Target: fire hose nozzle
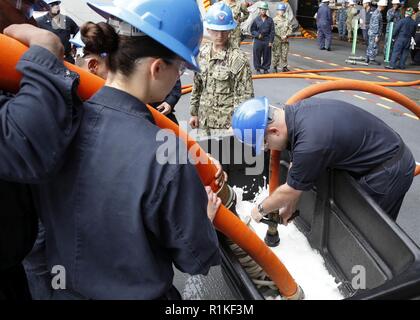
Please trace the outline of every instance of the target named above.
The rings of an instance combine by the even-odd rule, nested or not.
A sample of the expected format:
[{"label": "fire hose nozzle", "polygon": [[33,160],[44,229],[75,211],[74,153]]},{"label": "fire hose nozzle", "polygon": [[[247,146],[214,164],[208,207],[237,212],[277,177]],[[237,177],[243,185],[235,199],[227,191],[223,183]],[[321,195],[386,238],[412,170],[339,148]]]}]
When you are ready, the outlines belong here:
[{"label": "fire hose nozzle", "polygon": [[[277,213],[279,212],[274,212],[269,214],[269,218],[264,218],[259,221],[268,225],[268,229],[264,240],[268,247],[276,247],[279,245],[280,241],[279,234],[277,228],[279,224],[284,224],[284,221],[282,216]],[[293,215],[286,221],[289,222],[293,220],[298,216],[300,215],[300,211],[298,210],[293,213]]]},{"label": "fire hose nozzle", "polygon": [[[283,217],[276,212],[269,214],[271,216],[268,218],[263,218],[259,221],[266,224],[270,227],[277,227],[278,224],[284,224],[284,222]],[[297,209],[287,221],[288,222],[290,222],[300,215],[300,211],[298,210]]]}]

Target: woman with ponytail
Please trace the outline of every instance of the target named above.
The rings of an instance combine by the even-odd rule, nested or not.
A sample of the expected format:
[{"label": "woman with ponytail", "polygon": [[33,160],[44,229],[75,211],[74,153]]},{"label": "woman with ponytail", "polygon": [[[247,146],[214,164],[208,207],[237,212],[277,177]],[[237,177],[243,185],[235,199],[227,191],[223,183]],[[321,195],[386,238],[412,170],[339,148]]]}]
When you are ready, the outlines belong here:
[{"label": "woman with ponytail", "polygon": [[180,295],[173,285],[173,265],[183,272],[194,274],[206,274],[211,266],[219,264],[220,260],[217,236],[211,222],[220,204],[220,199],[208,189],[203,187],[194,166],[179,155],[186,155],[186,146],[173,135],[157,127],[146,104],[163,101],[175,84],[185,67],[199,72],[197,60],[203,29],[199,10],[195,0],[134,0],[130,2],[115,0],[110,6],[88,2],[89,6],[107,19],[108,26],[89,23],[82,28],[82,38],[85,43],[85,62],[89,65],[88,59],[97,59],[97,64],[91,62],[91,69],[103,76],[105,68],[100,68],[101,58],[108,69],[106,85],[84,105],[84,115],[79,132],[68,151],[68,158],[62,169],[53,180],[37,188],[37,200],[45,228],[46,254],[48,271],[59,265],[65,272],[65,290],[52,290],[52,299],[179,299]]}]

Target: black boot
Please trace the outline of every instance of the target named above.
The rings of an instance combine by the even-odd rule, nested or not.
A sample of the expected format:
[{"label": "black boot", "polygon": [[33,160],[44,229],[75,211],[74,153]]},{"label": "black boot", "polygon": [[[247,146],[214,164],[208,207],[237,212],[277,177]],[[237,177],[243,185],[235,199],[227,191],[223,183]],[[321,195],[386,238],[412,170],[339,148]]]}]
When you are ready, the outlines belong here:
[{"label": "black boot", "polygon": [[275,66],[272,70],[272,73],[278,73],[278,70]]},{"label": "black boot", "polygon": [[286,67],[285,66],[282,70],[282,72],[289,72],[290,70]]}]

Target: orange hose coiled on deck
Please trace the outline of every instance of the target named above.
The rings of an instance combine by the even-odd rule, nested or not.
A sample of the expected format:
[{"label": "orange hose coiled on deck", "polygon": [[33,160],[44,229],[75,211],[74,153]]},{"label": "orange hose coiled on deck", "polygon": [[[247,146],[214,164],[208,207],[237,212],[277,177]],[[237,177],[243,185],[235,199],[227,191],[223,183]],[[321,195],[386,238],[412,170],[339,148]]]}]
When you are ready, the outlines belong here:
[{"label": "orange hose coiled on deck", "polygon": [[[253,258],[264,270],[277,286],[282,296],[286,298],[293,298],[298,294],[299,290],[297,285],[285,267],[275,255],[255,233],[251,230],[235,215],[222,204],[213,222],[216,228],[237,244]],[[27,47],[17,41],[0,33],[0,88],[10,92],[17,92],[19,89],[19,82],[22,75],[14,69],[20,58],[27,49]],[[171,130],[176,134],[185,142],[192,158],[201,159],[206,160],[196,165],[200,177],[204,185],[210,185],[214,191],[218,191],[218,187],[215,183],[214,179],[216,172],[216,168],[210,161],[206,154],[193,139],[190,139],[187,134],[183,131],[175,124],[152,107],[148,106],[154,118],[157,125],[162,128],[166,128]],[[84,100],[88,99],[104,85],[104,81],[98,77],[87,72],[73,65],[65,63],[70,70],[77,72],[80,76],[79,95]]]}]

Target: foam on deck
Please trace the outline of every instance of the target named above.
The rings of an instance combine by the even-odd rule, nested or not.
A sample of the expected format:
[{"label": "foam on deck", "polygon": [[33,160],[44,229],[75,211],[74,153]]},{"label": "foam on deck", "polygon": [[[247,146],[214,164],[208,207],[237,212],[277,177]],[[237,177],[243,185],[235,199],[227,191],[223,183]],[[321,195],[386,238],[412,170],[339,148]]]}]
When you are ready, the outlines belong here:
[{"label": "foam on deck", "polygon": [[[338,288],[339,284],[332,275],[330,275],[325,265],[325,261],[321,255],[317,250],[312,249],[307,239],[303,233],[298,230],[294,223],[289,223],[288,227],[281,225],[278,228],[280,239],[280,243],[278,247],[272,249],[289,271],[298,284],[301,286],[305,293],[305,300],[334,300],[343,299],[344,297],[340,292]],[[243,190],[235,187],[234,189],[238,197],[237,202],[236,211],[243,221],[249,216],[253,207],[267,197],[269,193],[268,186],[260,189],[253,202],[243,201]],[[260,223],[255,223],[252,219],[251,226],[260,238],[264,240],[267,230],[267,225]],[[281,297],[272,297],[278,299]]]}]

